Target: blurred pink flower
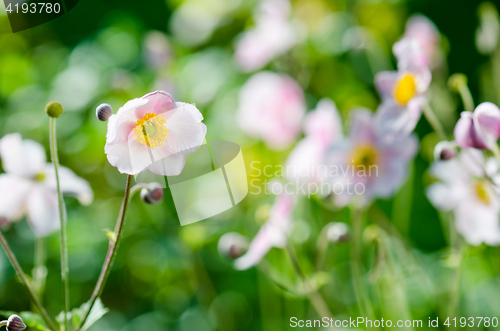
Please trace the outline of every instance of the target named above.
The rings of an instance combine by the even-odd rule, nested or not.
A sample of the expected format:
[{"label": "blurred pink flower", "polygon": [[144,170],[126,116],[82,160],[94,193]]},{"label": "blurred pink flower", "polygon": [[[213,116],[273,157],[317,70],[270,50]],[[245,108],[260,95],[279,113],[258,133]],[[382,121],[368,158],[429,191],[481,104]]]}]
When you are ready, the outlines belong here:
[{"label": "blurred pink flower", "polygon": [[301,88],[293,79],[288,76],[270,72],[259,72],[251,77],[241,88],[239,98],[238,123],[241,129],[249,135],[256,138],[260,138],[270,147],[277,150],[284,149],[292,145],[299,135],[301,130],[301,123],[306,110],[303,92]]},{"label": "blurred pink flower", "polygon": [[401,135],[394,139],[385,132],[381,131],[371,112],[360,108],[352,113],[351,124],[348,138],[333,144],[327,154],[326,161],[332,182],[332,193],[334,194],[335,202],[338,206],[344,206],[352,202],[359,206],[364,206],[370,203],[374,198],[388,198],[399,188],[406,178],[408,165],[417,152],[418,142],[414,135]]},{"label": "blurred pink flower", "polygon": [[286,176],[290,181],[319,183],[327,176],[324,165],[324,159],[326,151],[331,144],[342,137],[342,122],[335,104],[332,100],[325,98],[318,103],[317,108],[306,115],[304,128],[305,138],[300,141],[291,152],[286,162]]},{"label": "blurred pink flower", "polygon": [[[23,140],[20,134],[15,133],[4,136],[0,141],[0,156],[5,173],[0,174],[0,218],[9,223],[20,219],[23,215],[27,215],[27,219],[37,237],[45,236],[60,228],[59,211],[57,201],[55,172],[53,164],[46,162],[46,155],[43,146],[33,140]],[[73,195],[77,197],[80,203],[87,205],[93,201],[93,192],[88,182],[78,176],[68,168],[62,166],[58,169],[61,189],[64,194]]]},{"label": "blurred pink flower", "polygon": [[172,59],[173,55],[169,41],[166,35],[159,31],[151,31],[146,34],[144,41],[144,55],[146,63],[153,69],[160,69],[166,67]]},{"label": "blurred pink flower", "polygon": [[267,222],[262,226],[257,234],[250,244],[247,252],[242,256],[235,260],[234,264],[237,269],[244,270],[249,268],[258,264],[272,247],[277,247],[281,248],[286,245],[292,226],[292,214],[295,204],[292,196],[284,192],[277,196],[276,200],[271,210]]},{"label": "blurred pink flower", "polygon": [[484,102],[478,105],[473,113],[465,111],[461,113],[461,117],[455,126],[454,133],[455,139],[458,145],[465,148],[491,149],[500,136],[500,109],[495,104],[488,102]]},{"label": "blurred pink flower", "polygon": [[137,174],[147,169],[158,175],[171,176],[180,174],[185,164],[185,155],[195,151],[202,143],[206,134],[206,125],[202,123],[203,117],[199,110],[194,105],[174,101],[167,92],[156,91],[139,98],[129,101],[115,114],[109,118],[107,138],[105,150],[109,162],[122,173],[133,175]]},{"label": "blurred pink flower", "polygon": [[297,43],[297,32],[295,27],[288,19],[291,8],[290,4],[288,0],[261,0],[259,11],[255,17],[256,25],[250,30],[242,34],[236,45],[236,51],[235,55],[238,63],[244,71],[249,72],[260,69],[275,57],[285,53]]},{"label": "blurred pink flower", "polygon": [[407,22],[405,31],[404,38],[413,39],[417,41],[421,49],[425,55],[427,64],[429,66],[435,58],[440,42],[440,34],[437,28],[434,23],[425,16],[420,14],[415,14],[410,17]]},{"label": "blurred pink flower", "polygon": [[421,116],[423,106],[426,102],[425,93],[431,81],[431,73],[426,63],[426,58],[423,54],[417,42],[412,39],[403,39],[394,45],[393,50],[398,62],[398,71],[384,71],[377,74],[375,78],[375,84],[380,95],[383,101],[377,112],[377,119],[379,123],[384,125],[383,130],[392,132],[403,133],[407,133],[412,132]]},{"label": "blurred pink flower", "polygon": [[[490,158],[486,162],[481,151],[470,149],[462,151],[455,159],[435,162],[431,167],[431,174],[442,181],[431,185],[427,188],[427,195],[431,203],[437,208],[444,211],[453,211],[457,230],[470,245],[479,245],[483,242],[489,245],[500,245],[500,228],[499,219],[500,207],[498,187],[500,180],[498,161],[494,158]],[[495,182],[495,187],[485,178],[485,174]]]}]

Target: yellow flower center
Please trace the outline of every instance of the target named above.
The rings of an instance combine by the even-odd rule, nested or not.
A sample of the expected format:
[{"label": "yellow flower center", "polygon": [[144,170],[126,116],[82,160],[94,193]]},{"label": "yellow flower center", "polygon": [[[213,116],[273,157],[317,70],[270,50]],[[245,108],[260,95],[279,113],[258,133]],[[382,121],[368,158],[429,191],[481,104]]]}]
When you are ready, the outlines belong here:
[{"label": "yellow flower center", "polygon": [[484,204],[489,205],[491,201],[487,186],[487,184],[484,180],[476,183],[475,182],[474,188],[476,195]]},{"label": "yellow flower center", "polygon": [[407,73],[402,76],[396,83],[393,95],[397,102],[403,105],[405,105],[415,96],[416,92],[416,87],[415,76]]},{"label": "yellow flower center", "polygon": [[151,148],[154,150],[158,147],[162,147],[167,140],[167,135],[170,130],[167,129],[165,125],[167,123],[163,116],[152,113],[146,113],[144,117],[138,120],[135,124],[136,125],[133,130],[134,132],[134,137],[138,142]]},{"label": "yellow flower center", "polygon": [[41,181],[40,182],[45,180],[46,176],[46,174],[42,172],[39,172],[41,173],[37,173],[35,176],[35,180],[37,181]]},{"label": "yellow flower center", "polygon": [[363,144],[356,147],[352,153],[351,158],[352,162],[355,167],[363,167],[366,169],[367,167],[376,165],[378,157],[376,149],[372,145],[368,144]]}]

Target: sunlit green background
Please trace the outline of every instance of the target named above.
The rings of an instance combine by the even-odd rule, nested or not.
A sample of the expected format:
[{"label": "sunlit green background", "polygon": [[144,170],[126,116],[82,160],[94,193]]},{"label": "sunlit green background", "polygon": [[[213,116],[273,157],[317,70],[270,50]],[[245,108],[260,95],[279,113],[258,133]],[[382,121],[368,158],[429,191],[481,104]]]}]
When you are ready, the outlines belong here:
[{"label": "sunlit green background", "polygon": [[[116,1],[81,0],[76,8],[56,20],[20,33],[11,33],[6,14],[0,4],[0,136],[15,131],[48,147],[48,119],[43,110],[47,100],[58,99],[66,110],[58,122],[58,138],[61,163],[89,181],[95,193],[95,201],[89,207],[81,207],[75,199],[67,198],[69,225],[69,250],[72,306],[76,307],[88,300],[100,270],[107,248],[107,238],[102,229],[113,228],[122,199],[125,177],[108,163],[104,153],[106,124],[95,119],[95,107],[104,101],[113,105],[115,111],[127,101],[157,89],[167,90],[177,100],[196,104],[205,117],[209,140],[232,140],[242,145],[247,164],[254,160],[282,164],[290,151],[273,152],[239,132],[235,120],[239,88],[250,76],[239,71],[233,59],[235,38],[253,23],[251,15],[257,1],[216,0]],[[290,316],[306,319],[317,316],[306,299],[281,291],[255,268],[238,272],[217,253],[217,241],[222,234],[234,230],[252,238],[260,226],[255,216],[258,207],[272,202],[272,197],[250,195],[238,206],[212,219],[183,227],[179,226],[171,195],[161,205],[149,206],[135,196],[128,215],[124,239],[102,300],[111,311],[91,330],[131,330],[228,331],[256,330],[275,331],[288,329]],[[410,1],[293,0],[293,16],[311,28],[311,38],[265,67],[269,70],[287,73],[298,81],[305,90],[309,110],[324,96],[333,99],[346,120],[351,106],[362,106],[375,110],[380,101],[373,85],[374,73],[396,67],[390,48],[402,35],[407,18],[413,13],[423,13],[436,24],[443,36],[442,46],[447,56],[448,70],[435,75],[434,82],[444,89],[435,99],[434,106],[450,133],[462,107],[457,97],[445,89],[448,73],[466,73],[475,100],[496,102],[499,98],[483,76],[489,72],[490,59],[478,53],[474,41],[479,1],[434,0]],[[451,265],[447,240],[447,230],[423,193],[430,181],[427,172],[436,138],[424,118],[417,127],[422,149],[412,165],[412,176],[394,199],[378,202],[369,210],[367,223],[377,223],[392,235],[388,241],[392,255],[381,262],[374,244],[365,243],[366,275],[377,316],[387,318],[397,315],[401,288],[412,319],[427,319],[446,315]],[[464,270],[460,311],[463,316],[499,316],[500,310],[500,253],[498,248],[482,246],[468,249]],[[294,213],[300,227],[291,236],[305,270],[311,270],[318,234],[325,224],[332,221],[350,222],[347,211],[330,211],[317,199],[303,199]],[[338,319],[359,316],[350,278],[348,244],[332,247],[326,266],[328,283],[320,290]],[[24,311],[30,309],[28,294],[18,281],[4,254],[0,254],[0,310]],[[43,300],[52,316],[62,311],[58,235],[54,234],[46,239],[48,276]],[[175,31],[174,21],[188,1],[204,12],[215,13],[216,23],[203,40],[195,45],[188,43],[191,31]],[[33,268],[35,239],[24,219],[5,232],[27,274]],[[374,47],[368,51],[345,47],[342,42],[343,32],[353,25],[367,28],[374,38]],[[157,67],[148,62],[148,37],[169,46],[169,56]],[[285,274],[291,275],[291,267],[282,251],[275,249],[268,254],[268,260]],[[314,23],[326,15],[333,15],[331,30],[319,29]],[[370,64],[369,56],[378,60]]]}]

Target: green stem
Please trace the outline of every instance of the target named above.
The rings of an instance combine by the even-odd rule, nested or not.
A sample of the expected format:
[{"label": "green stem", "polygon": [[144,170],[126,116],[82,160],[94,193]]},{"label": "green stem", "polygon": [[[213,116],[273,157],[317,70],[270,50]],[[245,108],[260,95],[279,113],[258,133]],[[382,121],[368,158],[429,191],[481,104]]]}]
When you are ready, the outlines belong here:
[{"label": "green stem", "polygon": [[[450,300],[449,309],[447,313],[450,318],[457,317],[461,289],[462,269],[462,263],[464,256],[464,246],[462,242],[461,238],[456,229],[454,224],[450,224],[450,246],[452,250],[452,257],[457,259],[457,264],[452,266],[451,280],[450,282],[451,286],[450,293]],[[449,216],[450,223],[453,223],[453,217]]]},{"label": "green stem", "polygon": [[60,230],[60,244],[61,266],[61,274],[63,286],[65,325],[67,331],[70,331],[70,325],[68,317],[68,313],[70,309],[69,276],[67,236],[67,217],[59,179],[59,164],[57,148],[56,131],[56,118],[52,117],[50,119],[50,149],[52,162],[54,166],[57,189],[59,213],[61,229]]},{"label": "green stem", "polygon": [[496,142],[492,144],[492,148],[491,150],[496,158],[500,163],[500,149]]},{"label": "green stem", "polygon": [[33,285],[38,295],[41,297],[45,286],[46,276],[46,268],[45,263],[46,265],[45,242],[45,238],[41,237],[37,237],[35,241],[35,250],[34,267],[32,273],[33,281]]},{"label": "green stem", "polygon": [[359,304],[361,315],[369,319],[373,320],[374,314],[365,286],[363,278],[362,248],[362,242],[361,242],[363,222],[363,212],[358,209],[354,208],[351,210],[352,228],[351,263],[351,269],[354,289],[357,300]]},{"label": "green stem", "polygon": [[458,91],[461,97],[462,101],[464,105],[464,109],[467,111],[473,112],[474,110],[474,103],[471,92],[470,91],[467,85],[468,84],[460,84]]},{"label": "green stem", "polygon": [[331,312],[328,306],[321,295],[317,290],[310,287],[307,281],[307,278],[304,273],[300,265],[297,257],[291,245],[288,242],[286,246],[286,251],[290,258],[295,271],[304,284],[306,288],[307,294],[310,301],[320,317],[327,317],[334,320],[333,314]]},{"label": "green stem", "polygon": [[43,319],[51,331],[55,331],[56,329],[54,324],[51,320],[45,309],[42,305],[40,300],[28,280],[15,256],[4,236],[0,230],[0,242],[11,264],[15,270],[18,276],[23,284],[27,289],[33,302],[40,312]]},{"label": "green stem", "polygon": [[436,133],[438,134],[440,139],[445,140],[447,139],[447,136],[443,127],[441,123],[436,115],[428,103],[425,103],[423,106],[424,115],[429,123],[430,123]]},{"label": "green stem", "polygon": [[126,185],[124,197],[114,232],[116,236],[116,240],[109,240],[109,245],[107,255],[97,282],[92,295],[89,301],[89,307],[75,331],[79,331],[84,324],[91,310],[97,299],[101,296],[110,273],[113,264],[116,257],[119,245],[122,238],[128,206],[130,201],[131,185],[133,179],[133,175],[128,175]]}]

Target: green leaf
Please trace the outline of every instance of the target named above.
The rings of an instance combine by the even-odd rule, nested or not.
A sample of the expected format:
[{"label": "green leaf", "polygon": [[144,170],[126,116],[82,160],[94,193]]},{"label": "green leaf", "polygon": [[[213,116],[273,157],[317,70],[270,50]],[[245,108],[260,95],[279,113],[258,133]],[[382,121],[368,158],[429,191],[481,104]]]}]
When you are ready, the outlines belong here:
[{"label": "green leaf", "polygon": [[31,312],[20,312],[4,311],[0,311],[0,315],[5,317],[7,318],[12,315],[15,314],[19,316],[23,319],[23,321],[27,326],[27,327],[41,331],[45,331],[49,330],[44,322],[42,317],[38,314]]},{"label": "green leaf", "polygon": [[[81,329],[81,331],[86,331],[91,326],[105,315],[110,309],[105,308],[99,297],[94,304],[84,324]],[[74,308],[71,312],[68,313],[68,320],[72,321],[74,327],[76,328],[79,324],[84,314],[88,311],[90,304],[88,301],[78,308]],[[61,326],[64,325],[64,312],[61,312],[56,318],[57,321]]]}]

